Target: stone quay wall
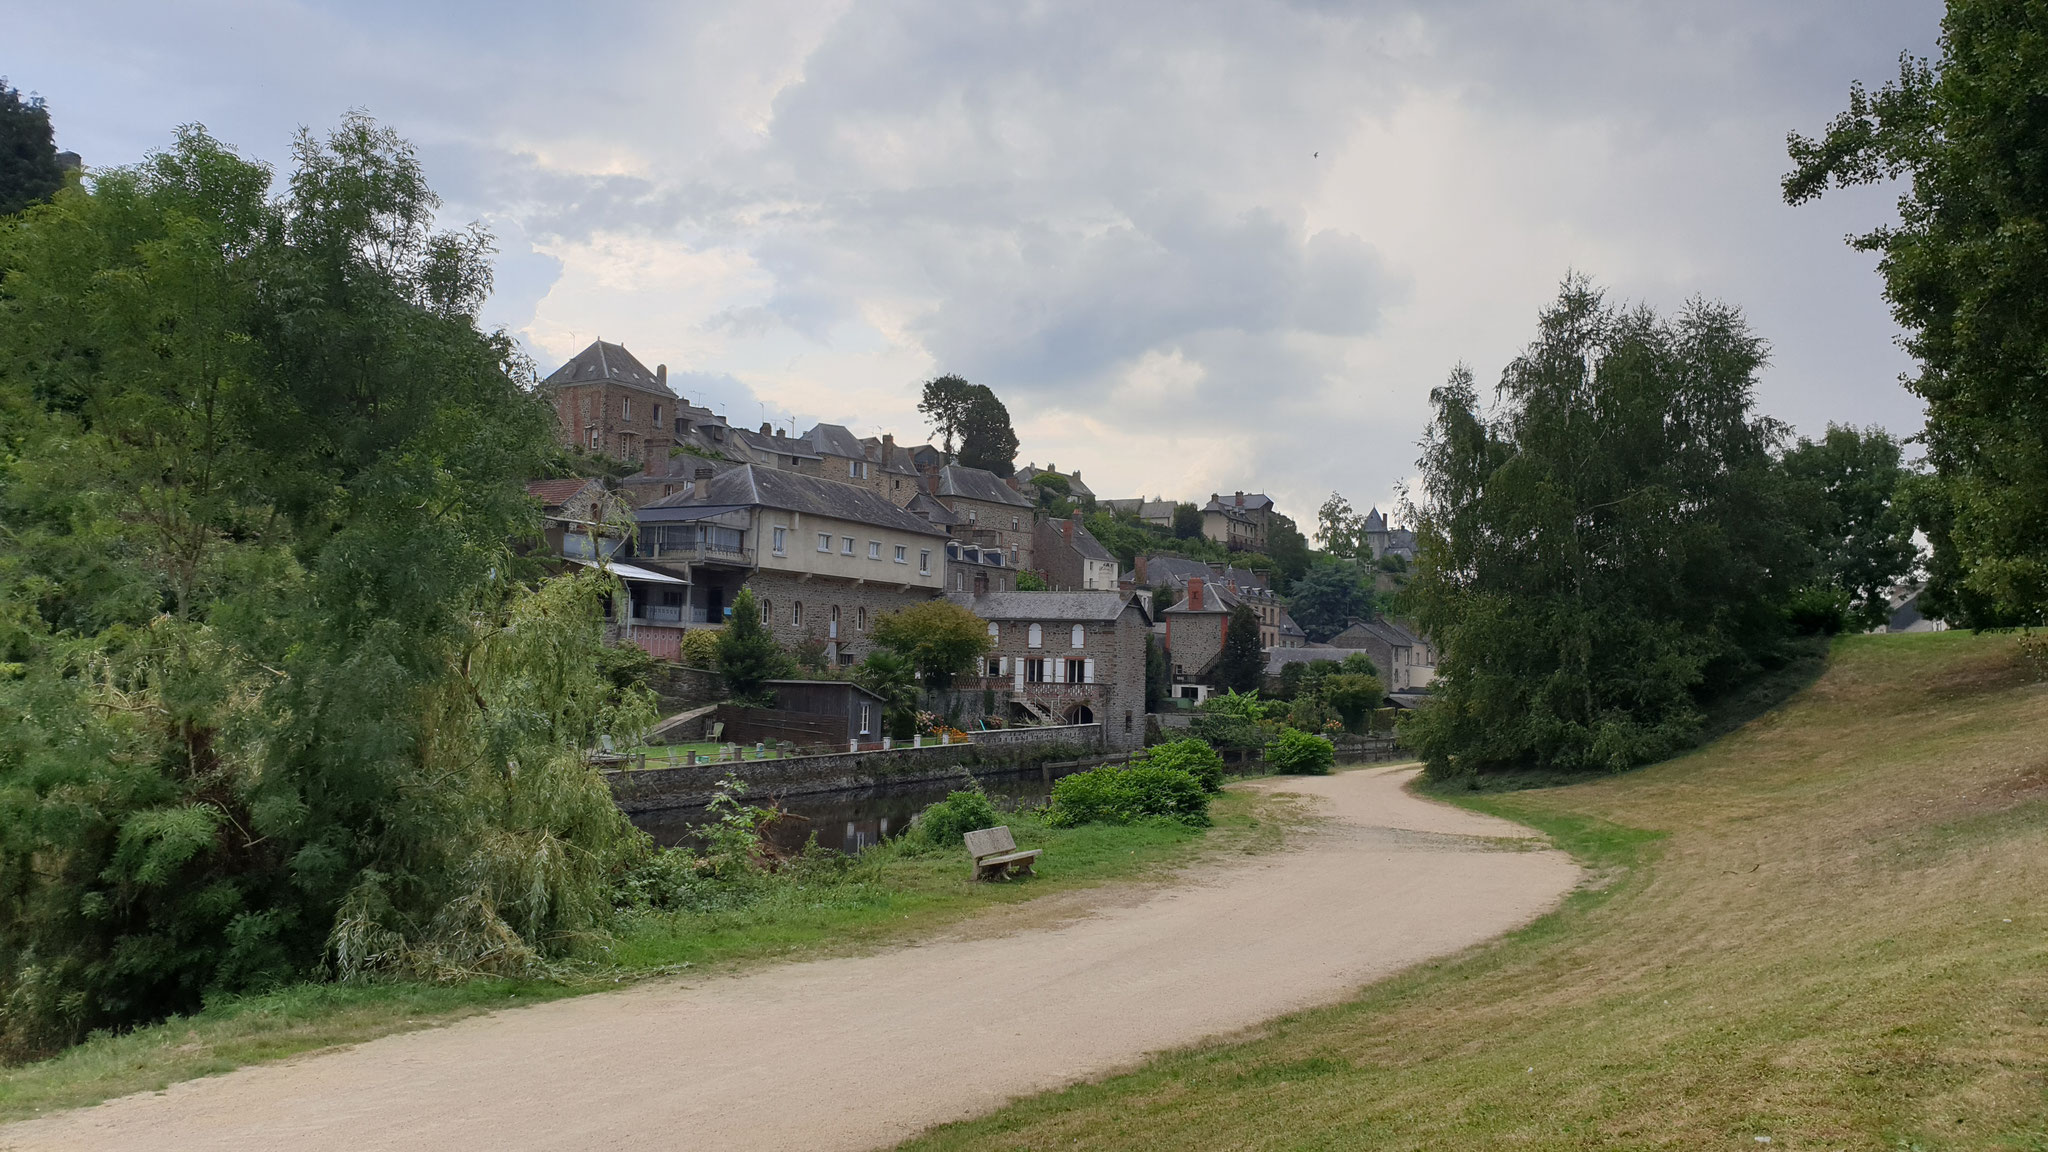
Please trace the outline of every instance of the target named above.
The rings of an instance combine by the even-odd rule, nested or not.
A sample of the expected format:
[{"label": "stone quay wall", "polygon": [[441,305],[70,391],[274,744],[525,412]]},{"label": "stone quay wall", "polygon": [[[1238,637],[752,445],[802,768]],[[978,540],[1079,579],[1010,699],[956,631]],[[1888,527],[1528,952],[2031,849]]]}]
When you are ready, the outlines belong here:
[{"label": "stone quay wall", "polygon": [[1098,753],[1103,747],[1101,724],[1014,729],[976,734],[974,741],[948,745],[900,746],[885,750],[627,769],[603,770],[602,774],[620,808],[629,813],[702,806],[713,799],[720,779],[731,773],[747,783],[749,798],[756,800],[824,792],[859,790],[879,785],[965,779],[971,771],[1019,771],[1051,761],[1075,760]]}]

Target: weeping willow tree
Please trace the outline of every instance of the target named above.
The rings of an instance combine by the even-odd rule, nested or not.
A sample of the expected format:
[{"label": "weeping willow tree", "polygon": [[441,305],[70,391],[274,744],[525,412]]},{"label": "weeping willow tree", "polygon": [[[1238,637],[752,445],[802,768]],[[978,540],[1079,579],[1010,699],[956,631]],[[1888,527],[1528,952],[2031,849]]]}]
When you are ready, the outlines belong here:
[{"label": "weeping willow tree", "polygon": [[604,878],[643,848],[580,755],[603,733],[629,734],[652,720],[652,698],[597,675],[604,574],[537,581],[509,546],[538,532],[522,483],[551,464],[552,418],[508,338],[479,331],[474,316],[489,287],[487,236],[432,229],[433,198],[407,145],[358,116],[322,140],[302,133],[285,186],[193,127],[135,169],[108,171],[0,224],[0,1056],[40,1054],[85,1033],[194,1009],[205,995],[309,978],[529,970],[605,924]]}]

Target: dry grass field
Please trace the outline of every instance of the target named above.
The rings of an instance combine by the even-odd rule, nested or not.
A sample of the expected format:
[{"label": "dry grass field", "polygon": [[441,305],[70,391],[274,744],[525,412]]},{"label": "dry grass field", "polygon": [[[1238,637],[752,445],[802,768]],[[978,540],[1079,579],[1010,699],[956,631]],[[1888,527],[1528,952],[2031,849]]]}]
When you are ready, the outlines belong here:
[{"label": "dry grass field", "polygon": [[912,1148],[1317,1149],[2048,1149],[2048,688],[2022,673],[2012,637],[1948,633],[1842,639],[1824,676],[1789,703],[1693,754],[1641,771],[1557,789],[1469,796],[1463,802],[1540,827],[1595,868],[1601,880],[1529,930],[1373,987],[1346,1005],[1290,1017],[1241,1040],[1164,1056],[1126,1075],[1019,1103],[988,1118],[930,1132]]}]

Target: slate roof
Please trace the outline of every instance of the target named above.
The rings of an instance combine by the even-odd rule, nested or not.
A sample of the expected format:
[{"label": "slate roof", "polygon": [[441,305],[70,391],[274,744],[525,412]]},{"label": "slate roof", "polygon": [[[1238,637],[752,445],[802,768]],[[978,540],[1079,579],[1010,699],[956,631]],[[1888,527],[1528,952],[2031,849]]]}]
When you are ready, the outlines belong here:
[{"label": "slate roof", "polygon": [[1241,597],[1227,585],[1217,584],[1205,584],[1203,608],[1197,610],[1188,607],[1188,598],[1184,596],[1171,607],[1164,609],[1161,613],[1203,614],[1227,613],[1240,602]]},{"label": "slate roof", "polygon": [[1349,653],[1345,650],[1324,646],[1309,646],[1293,648],[1272,647],[1265,650],[1266,674],[1276,676],[1288,665],[1313,663],[1319,661],[1338,663]]},{"label": "slate roof", "polygon": [[901,445],[886,445],[880,437],[867,437],[860,441],[867,460],[877,465],[882,472],[903,475],[917,475],[917,469],[910,449]]},{"label": "slate roof", "polygon": [[742,428],[732,428],[733,436],[743,444],[757,451],[775,455],[796,457],[804,459],[822,459],[812,449],[812,444],[804,438],[779,437]]},{"label": "slate roof", "polygon": [[1082,524],[1074,523],[1071,544],[1078,553],[1086,559],[1116,565],[1116,559]]},{"label": "slate roof", "polygon": [[639,510],[638,518],[652,522],[684,517],[661,516],[667,509],[691,514],[742,507],[767,507],[941,538],[948,534],[921,517],[900,509],[879,495],[853,485],[752,464],[743,464],[694,485],[692,490],[650,502]]},{"label": "slate roof", "polygon": [[953,512],[928,493],[920,491],[904,506],[904,510],[926,519],[935,526],[950,527],[963,522],[965,518]]},{"label": "slate roof", "polygon": [[[1175,556],[1156,555],[1146,557],[1146,577],[1148,584],[1156,585],[1164,579],[1178,585],[1184,584],[1189,577],[1201,577],[1212,587],[1227,585],[1234,589],[1263,594],[1267,589],[1259,581],[1258,574],[1250,570],[1227,565],[1222,573],[1218,575],[1206,562]],[[1130,574],[1135,583],[1135,571]]]},{"label": "slate roof", "polygon": [[674,399],[675,394],[650,370],[621,345],[595,341],[547,377],[543,383],[550,386],[606,382],[626,385]]},{"label": "slate roof", "polygon": [[1387,527],[1387,520],[1375,505],[1369,512],[1364,521],[1363,527],[1364,531],[1371,532],[1385,531]]},{"label": "slate roof", "polygon": [[[1385,617],[1377,617],[1372,619],[1353,618],[1344,630],[1333,636],[1329,642],[1333,647],[1353,648],[1368,635],[1394,647],[1416,647],[1423,643],[1418,637],[1403,626]],[[1341,643],[1347,639],[1352,640],[1349,644]]]},{"label": "slate roof", "polygon": [[1106,622],[1117,620],[1129,606],[1137,605],[1142,616],[1144,610],[1130,594],[1105,590],[1078,591],[994,592],[978,595],[951,593],[946,597],[987,621],[1008,621]]},{"label": "slate roof", "polygon": [[860,439],[844,426],[833,424],[819,423],[803,434],[801,438],[811,443],[812,450],[820,454],[855,459],[866,459],[867,455]]},{"label": "slate roof", "polygon": [[1175,502],[1168,500],[1148,500],[1141,498],[1121,498],[1097,502],[1102,506],[1116,513],[1129,512],[1145,520],[1163,519],[1170,520],[1174,512]]},{"label": "slate roof", "polygon": [[1275,502],[1268,496],[1261,493],[1242,493],[1244,504],[1240,507],[1237,503],[1235,494],[1227,498],[1217,494],[1212,494],[1212,500],[1203,506],[1203,511],[1217,511],[1249,513],[1273,508]]},{"label": "slate roof", "polygon": [[940,470],[937,496],[960,498],[1027,508],[1036,507],[1031,501],[1010,488],[1000,478],[985,470],[958,465],[948,465]]},{"label": "slate roof", "polygon": [[1071,494],[1076,497],[1094,498],[1094,492],[1074,473],[1059,473],[1053,468],[1039,469],[1033,464],[1027,464],[1025,467],[1017,470],[1015,476],[1020,483],[1033,483],[1039,475],[1051,474],[1064,476],[1068,481]]}]

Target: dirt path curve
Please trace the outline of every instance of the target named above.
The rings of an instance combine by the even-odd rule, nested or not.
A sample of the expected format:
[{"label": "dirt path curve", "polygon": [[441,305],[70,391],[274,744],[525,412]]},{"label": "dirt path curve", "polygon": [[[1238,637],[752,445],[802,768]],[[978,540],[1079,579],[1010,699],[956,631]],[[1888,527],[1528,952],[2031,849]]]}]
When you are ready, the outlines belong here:
[{"label": "dirt path curve", "polygon": [[1105,1073],[1154,1053],[1340,998],[1376,977],[1510,930],[1548,909],[1578,881],[1578,868],[1555,850],[1504,850],[1497,837],[1527,837],[1525,828],[1416,799],[1401,789],[1409,771],[1381,769],[1253,785],[1321,796],[1335,821],[1286,851],[1196,867],[1178,883],[1054,926],[981,939],[966,934],[867,956],[794,963],[746,973],[558,1001],[235,1072],[0,1129],[0,1148],[25,1150],[386,1150],[866,1149],[891,1144],[933,1124],[983,1113],[1019,1096]]}]

